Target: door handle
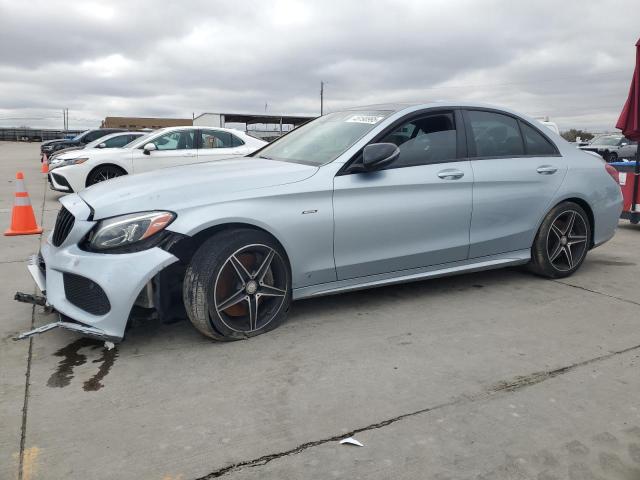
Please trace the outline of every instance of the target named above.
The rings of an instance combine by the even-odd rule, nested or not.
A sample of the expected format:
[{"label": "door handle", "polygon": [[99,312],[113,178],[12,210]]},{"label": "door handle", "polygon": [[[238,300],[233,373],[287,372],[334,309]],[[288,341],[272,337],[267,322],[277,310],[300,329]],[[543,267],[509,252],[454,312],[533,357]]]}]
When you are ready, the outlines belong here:
[{"label": "door handle", "polygon": [[186,152],[184,156],[187,157],[194,157],[197,155],[194,153],[188,152],[187,154]]},{"label": "door handle", "polygon": [[456,180],[461,178],[464,176],[464,172],[454,169],[446,169],[441,171],[437,174],[440,179],[447,180]]},{"label": "door handle", "polygon": [[537,173],[544,175],[550,175],[556,173],[558,169],[556,167],[549,165],[544,165],[537,168]]}]

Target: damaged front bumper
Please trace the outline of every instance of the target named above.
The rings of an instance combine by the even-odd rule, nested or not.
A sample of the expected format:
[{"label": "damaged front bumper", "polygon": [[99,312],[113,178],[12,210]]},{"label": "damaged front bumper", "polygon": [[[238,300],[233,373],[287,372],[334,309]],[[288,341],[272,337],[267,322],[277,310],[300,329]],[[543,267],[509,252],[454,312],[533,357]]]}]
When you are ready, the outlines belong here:
[{"label": "damaged front bumper", "polygon": [[58,248],[51,243],[51,236],[42,244],[40,256],[29,263],[28,269],[44,297],[46,306],[50,307],[60,314],[60,320],[22,334],[18,338],[23,338],[55,328],[65,328],[89,336],[115,341],[119,341],[123,338],[130,312],[140,292],[158,272],[178,260],[175,256],[159,247],[132,253],[112,254],[90,252],[80,249],[78,245],[97,222],[90,220],[90,208],[76,195],[68,195],[60,200],[63,205],[74,216],[74,225]]}]

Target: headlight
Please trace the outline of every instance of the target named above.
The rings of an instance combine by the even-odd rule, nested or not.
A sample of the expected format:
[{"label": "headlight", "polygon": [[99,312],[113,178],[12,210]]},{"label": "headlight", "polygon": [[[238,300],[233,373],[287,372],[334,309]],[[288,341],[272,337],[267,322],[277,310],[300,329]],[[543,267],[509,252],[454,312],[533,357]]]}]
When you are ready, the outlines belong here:
[{"label": "headlight", "polygon": [[90,159],[87,157],[82,157],[82,158],[62,159],[61,158],[61,163],[66,166],[66,165],[81,164],[85,162]]},{"label": "headlight", "polygon": [[59,159],[55,158],[51,161],[49,165],[49,169],[57,168],[70,165],[81,164],[85,162],[90,158],[85,157],[83,158],[63,159]]},{"label": "headlight", "polygon": [[149,238],[164,230],[176,217],[175,213],[164,211],[154,211],[150,212],[143,212],[125,215],[111,218],[100,221],[92,230],[88,239],[90,249],[102,251],[122,247],[126,247]]}]

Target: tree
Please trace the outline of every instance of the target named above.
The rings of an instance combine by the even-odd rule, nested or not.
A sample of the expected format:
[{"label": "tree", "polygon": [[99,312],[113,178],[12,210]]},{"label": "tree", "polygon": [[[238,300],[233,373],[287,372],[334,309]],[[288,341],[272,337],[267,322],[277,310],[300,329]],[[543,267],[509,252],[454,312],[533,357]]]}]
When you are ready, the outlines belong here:
[{"label": "tree", "polygon": [[566,140],[570,142],[575,142],[577,137],[579,137],[585,141],[591,140],[594,136],[594,135],[586,131],[581,130],[577,129],[571,129],[567,131],[561,132],[561,136]]}]

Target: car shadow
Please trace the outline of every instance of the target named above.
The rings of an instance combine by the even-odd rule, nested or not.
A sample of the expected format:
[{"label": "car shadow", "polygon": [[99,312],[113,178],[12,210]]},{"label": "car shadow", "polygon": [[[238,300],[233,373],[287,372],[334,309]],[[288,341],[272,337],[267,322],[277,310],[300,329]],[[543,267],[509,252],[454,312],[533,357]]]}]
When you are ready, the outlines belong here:
[{"label": "car shadow", "polygon": [[[309,318],[313,318],[320,312],[328,317],[338,313],[343,317],[353,316],[354,321],[360,317],[359,313],[365,307],[369,311],[387,306],[391,303],[397,303],[401,309],[402,303],[413,301],[418,297],[434,296],[453,291],[458,292],[473,291],[485,288],[498,288],[503,285],[536,277],[519,267],[499,269],[454,276],[432,279],[349,292],[333,295],[299,300],[294,302],[285,325],[295,328],[303,326]],[[199,344],[225,346],[236,342],[215,342],[203,336],[193,328],[188,319],[184,317],[164,324],[159,319],[137,319],[134,325],[127,330],[124,342],[129,349],[152,343],[166,344],[168,348],[176,348],[180,345],[193,347]],[[277,329],[266,335],[278,335]]]}]

